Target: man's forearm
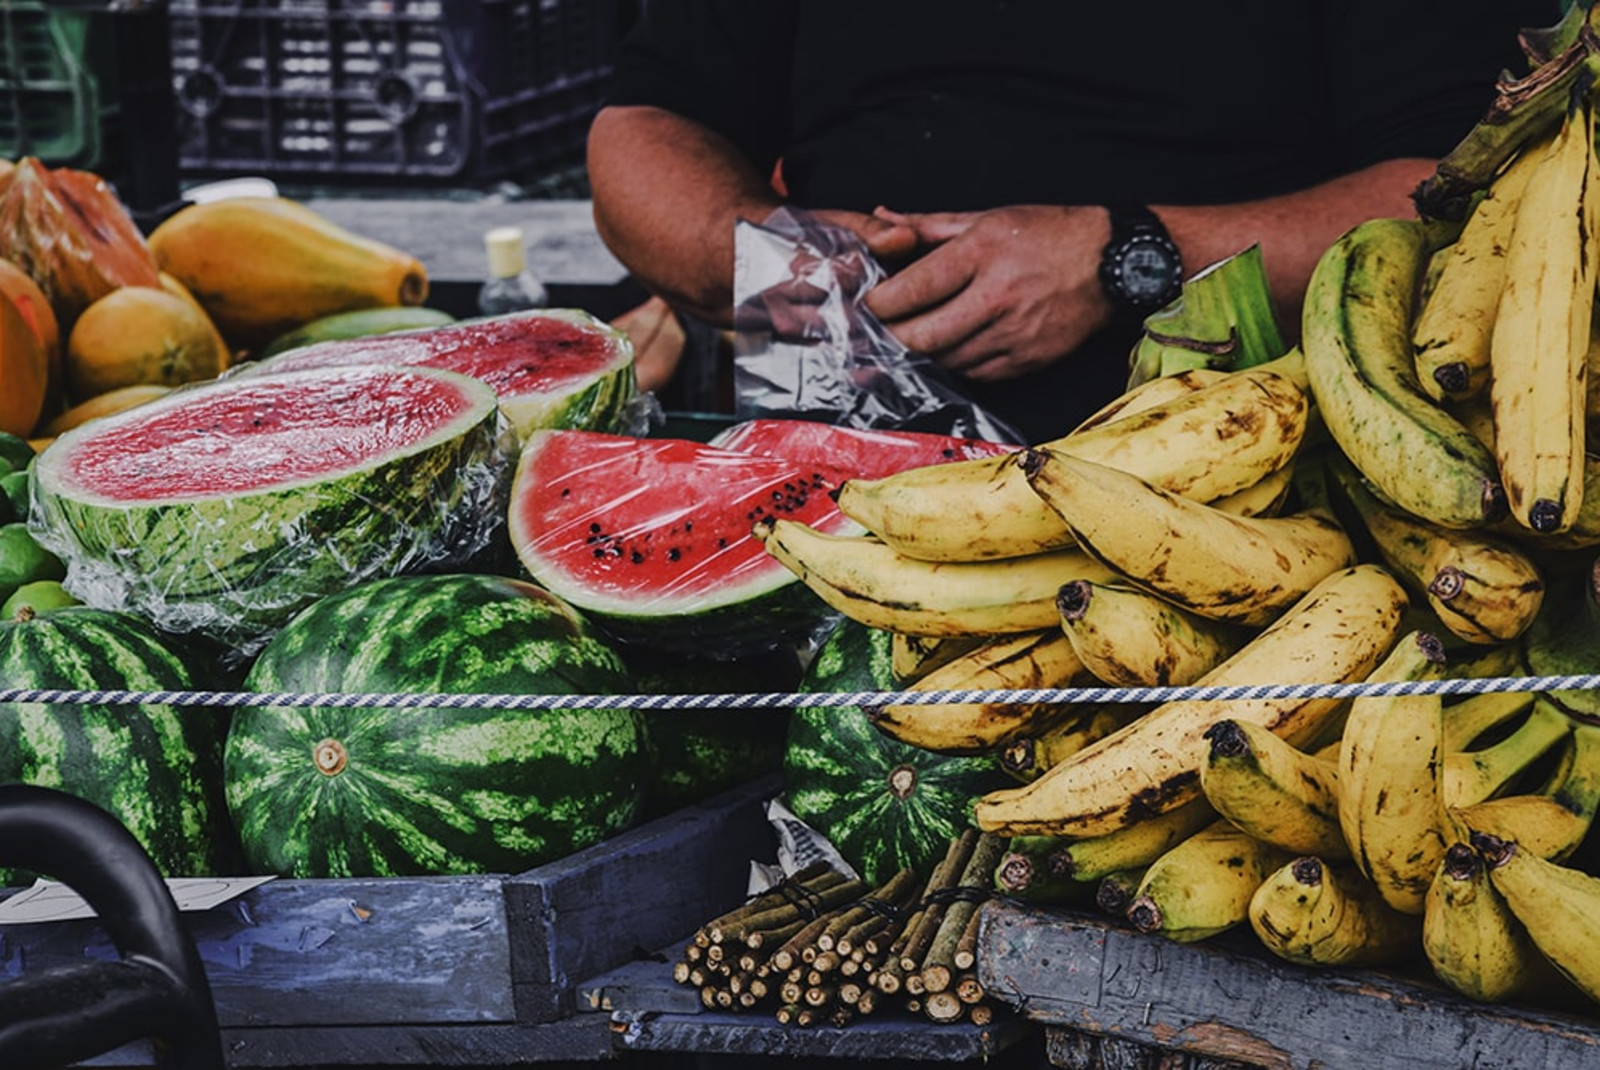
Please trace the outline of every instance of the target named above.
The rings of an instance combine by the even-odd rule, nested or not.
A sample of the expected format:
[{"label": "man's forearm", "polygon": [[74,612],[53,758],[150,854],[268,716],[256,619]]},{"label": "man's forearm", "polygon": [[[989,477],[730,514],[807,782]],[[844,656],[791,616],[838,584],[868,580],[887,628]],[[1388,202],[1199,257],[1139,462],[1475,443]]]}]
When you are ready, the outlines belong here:
[{"label": "man's forearm", "polygon": [[726,326],[731,322],[732,284],[734,276],[734,224],[739,218],[761,221],[781,202],[768,180],[728,140],[689,119],[652,107],[621,106],[602,109],[594,123],[589,137],[588,166],[597,228],[606,245],[642,284],[677,307],[708,322]]},{"label": "man's forearm", "polygon": [[[1320,256],[1338,237],[1359,222],[1373,217],[1410,218],[1416,214],[1409,195],[1421,181],[1433,173],[1436,161],[1421,159],[1389,160],[1302,191],[1252,202],[1221,206],[1154,206],[1181,250],[1188,274],[1259,242],[1277,306],[1284,313],[1297,316],[1311,272]],[[1284,324],[1291,334],[1298,334],[1298,321]]]}]

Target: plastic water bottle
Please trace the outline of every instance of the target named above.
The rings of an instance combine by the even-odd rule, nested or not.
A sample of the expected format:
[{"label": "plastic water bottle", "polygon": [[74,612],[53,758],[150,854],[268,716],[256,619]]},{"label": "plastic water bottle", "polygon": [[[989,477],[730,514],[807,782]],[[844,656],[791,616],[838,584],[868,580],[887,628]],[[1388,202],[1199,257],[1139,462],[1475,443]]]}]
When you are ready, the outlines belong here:
[{"label": "plastic water bottle", "polygon": [[491,229],[485,233],[485,244],[490,274],[478,294],[478,311],[487,316],[546,307],[549,299],[546,287],[527,269],[523,233],[520,227],[506,226]]}]

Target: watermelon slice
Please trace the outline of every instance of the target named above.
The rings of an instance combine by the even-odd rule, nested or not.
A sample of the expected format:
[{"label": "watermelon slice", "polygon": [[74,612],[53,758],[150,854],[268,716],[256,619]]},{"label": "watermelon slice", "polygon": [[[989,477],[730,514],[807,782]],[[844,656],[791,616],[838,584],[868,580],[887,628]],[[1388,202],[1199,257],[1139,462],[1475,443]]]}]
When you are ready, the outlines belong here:
[{"label": "watermelon slice", "polygon": [[632,344],[624,333],[580,310],[559,309],[524,312],[405,332],[330,341],[295,349],[244,367],[236,374],[253,375],[312,368],[361,364],[419,365],[441,368],[477,378],[493,387],[509,422],[521,438],[540,428],[573,428],[613,432],[625,430],[631,401],[637,394]]},{"label": "watermelon slice", "polygon": [[607,627],[616,637],[656,648],[726,656],[764,649],[803,635],[831,617],[832,612],[750,533],[754,520],[777,513],[830,532],[859,533],[861,528],[839,512],[830,495],[845,475],[840,470],[735,452],[681,439],[646,439],[579,431],[540,431],[525,441],[512,485],[509,534],[518,559],[535,580]]},{"label": "watermelon slice", "polygon": [[487,385],[463,375],[431,368],[364,366],[212,381],[67,431],[35,461],[30,531],[67,564],[66,588],[91,606],[133,609],[168,631],[206,633],[246,654],[311,601],[358,581],[465,558],[487,544],[500,516],[495,497],[506,465],[495,396]]},{"label": "watermelon slice", "polygon": [[1020,447],[997,442],[913,431],[855,429],[815,421],[761,417],[733,425],[711,439],[710,444],[724,449],[804,463],[825,463],[846,471],[850,478],[878,479],[905,469],[1014,452]]}]

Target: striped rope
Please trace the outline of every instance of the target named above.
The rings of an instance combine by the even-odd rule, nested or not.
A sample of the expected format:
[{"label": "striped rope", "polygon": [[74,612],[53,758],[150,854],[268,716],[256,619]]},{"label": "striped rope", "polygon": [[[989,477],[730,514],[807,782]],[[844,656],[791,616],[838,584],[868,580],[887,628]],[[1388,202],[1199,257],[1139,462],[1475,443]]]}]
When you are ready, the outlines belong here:
[{"label": "striped rope", "polygon": [[1120,703],[1141,704],[1170,702],[1341,699],[1368,696],[1417,694],[1466,695],[1493,692],[1600,690],[1600,674],[1408,681],[1212,686],[1197,685],[1135,688],[1087,687],[996,690],[926,690],[696,694],[547,695],[387,693],[299,693],[231,691],[161,691],[0,688],[0,703],[105,704],[158,704],[203,707],[349,708],[576,709],[627,707],[655,710],[846,706],[931,705],[951,703],[1058,704]]}]

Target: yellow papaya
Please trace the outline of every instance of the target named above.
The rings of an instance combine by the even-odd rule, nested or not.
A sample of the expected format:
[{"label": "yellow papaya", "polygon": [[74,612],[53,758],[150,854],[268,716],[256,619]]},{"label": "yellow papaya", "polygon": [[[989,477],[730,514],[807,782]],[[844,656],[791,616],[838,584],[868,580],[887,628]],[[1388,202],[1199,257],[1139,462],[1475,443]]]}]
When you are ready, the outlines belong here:
[{"label": "yellow papaya", "polygon": [[162,384],[137,384],[108,391],[73,406],[44,424],[39,430],[38,440],[50,440],[91,420],[110,415],[169,394],[173,388]]},{"label": "yellow papaya", "polygon": [[15,436],[27,436],[32,432],[43,411],[48,379],[48,358],[42,341],[10,298],[0,292],[0,430]]},{"label": "yellow papaya", "polygon": [[147,239],[160,270],[174,277],[193,294],[234,349],[256,350],[284,332],[330,314],[360,309],[421,304],[428,294],[428,273],[418,258],[385,243],[356,234],[292,199],[280,197],[238,197],[190,205],[166,219]]},{"label": "yellow papaya", "polygon": [[69,334],[66,361],[69,396],[76,401],[86,400],[114,389],[139,384],[158,384],[173,386],[217,377],[224,369],[225,351],[207,314],[198,306],[162,288],[122,287],[93,302],[82,314]]}]

